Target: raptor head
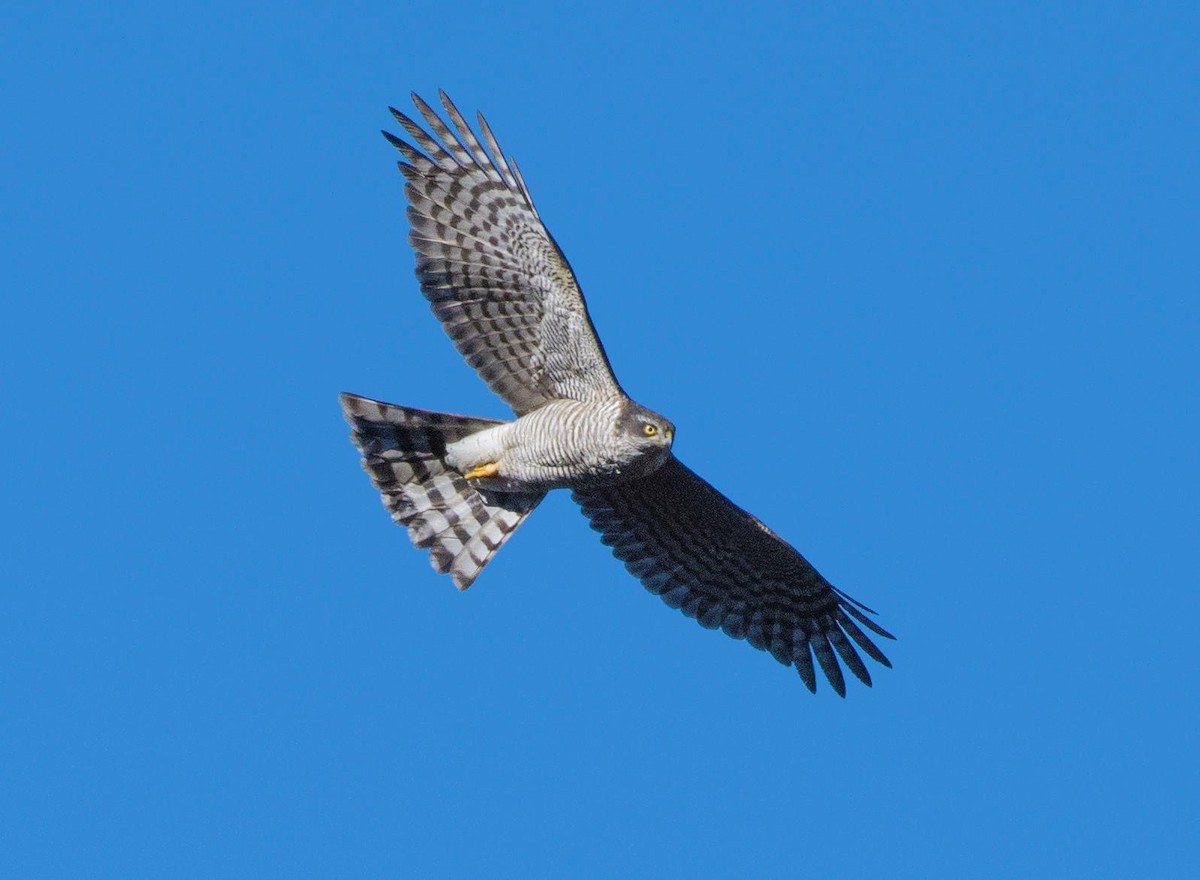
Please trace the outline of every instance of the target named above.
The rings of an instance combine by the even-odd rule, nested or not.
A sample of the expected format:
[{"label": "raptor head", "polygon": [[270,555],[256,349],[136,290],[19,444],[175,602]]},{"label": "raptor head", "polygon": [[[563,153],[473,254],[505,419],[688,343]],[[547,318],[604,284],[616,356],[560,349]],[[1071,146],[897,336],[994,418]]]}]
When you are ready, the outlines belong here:
[{"label": "raptor head", "polygon": [[670,454],[675,432],[674,424],[667,418],[627,399],[618,417],[616,428],[620,440],[631,454],[631,463],[638,473],[642,475],[651,473],[664,463]]}]

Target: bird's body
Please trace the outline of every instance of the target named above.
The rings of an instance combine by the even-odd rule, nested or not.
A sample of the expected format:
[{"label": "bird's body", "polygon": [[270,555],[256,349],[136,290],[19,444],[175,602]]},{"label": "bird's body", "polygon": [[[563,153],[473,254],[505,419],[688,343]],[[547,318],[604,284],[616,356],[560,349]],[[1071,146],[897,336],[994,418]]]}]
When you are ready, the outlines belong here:
[{"label": "bird's body", "polygon": [[[603,486],[651,473],[664,462],[674,435],[671,427],[658,432],[647,443],[623,428],[632,413],[643,409],[624,398],[614,396],[602,401],[586,403],[572,400],[552,401],[514,420],[472,434],[447,446],[447,462],[465,475],[494,465],[496,473],[476,478],[476,485],[500,491],[520,491]],[[655,423],[666,420],[654,414]]]},{"label": "bird's body", "polygon": [[341,402],[365,467],[395,519],[430,556],[436,570],[449,573],[460,588],[468,588],[492,556],[551,489],[570,489],[602,539],[649,590],[704,625],[746,640],[796,669],[807,686],[815,691],[814,658],[836,691],[845,694],[839,659],[865,684],[872,680],[854,646],[885,666],[891,664],[858,624],[882,637],[892,637],[864,613],[870,611],[831,586],[797,551],[679,462],[673,455],[674,424],[631,400],[618,384],[594,330],[573,272],[539,217],[519,170],[502,152],[484,118],[478,118],[486,149],[445,94],[441,95],[454,130],[414,94],[413,98],[434,136],[402,113],[392,112],[420,148],[387,134],[404,156],[408,213],[422,291],[461,354],[516,411],[515,421],[503,422],[418,410],[345,394]]}]

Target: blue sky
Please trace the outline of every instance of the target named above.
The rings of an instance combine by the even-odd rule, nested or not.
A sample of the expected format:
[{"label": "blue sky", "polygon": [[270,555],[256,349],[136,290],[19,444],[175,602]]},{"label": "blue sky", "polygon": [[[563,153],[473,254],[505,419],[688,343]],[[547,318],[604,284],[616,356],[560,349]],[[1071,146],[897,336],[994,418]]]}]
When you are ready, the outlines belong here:
[{"label": "blue sky", "polygon": [[[939,4],[596,4],[451,4],[22,5],[6,12],[0,40],[8,135],[0,143],[5,228],[0,259],[5,528],[0,616],[0,875],[18,877],[573,876],[1181,877],[1197,873],[1200,806],[1195,655],[1200,227],[1200,17],[1180,4]],[[622,385],[677,424],[679,456],[794,543],[836,584],[873,607],[899,637],[874,687],[810,696],[791,669],[667,610],[621,569],[566,497],[551,497],[463,596],[392,525],[359,468],[335,399],[339,391],[499,418],[507,412],[450,347],[416,289],[385,107],[440,88],[487,115],[577,272]]]}]

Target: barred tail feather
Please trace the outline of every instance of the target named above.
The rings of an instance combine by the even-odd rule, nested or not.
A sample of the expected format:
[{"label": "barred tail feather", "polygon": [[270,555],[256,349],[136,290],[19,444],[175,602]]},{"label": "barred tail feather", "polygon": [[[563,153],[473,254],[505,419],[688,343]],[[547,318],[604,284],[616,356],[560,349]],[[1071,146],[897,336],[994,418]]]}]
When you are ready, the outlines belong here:
[{"label": "barred tail feather", "polygon": [[406,528],[415,547],[428,550],[432,565],[439,573],[449,573],[458,589],[468,588],[491,558],[542,499],[546,493],[498,493],[479,490],[444,462],[447,444],[494,425],[498,421],[427,411],[395,405],[343,393],[339,398],[347,421],[352,427],[351,438],[363,457],[362,463],[395,521]]}]

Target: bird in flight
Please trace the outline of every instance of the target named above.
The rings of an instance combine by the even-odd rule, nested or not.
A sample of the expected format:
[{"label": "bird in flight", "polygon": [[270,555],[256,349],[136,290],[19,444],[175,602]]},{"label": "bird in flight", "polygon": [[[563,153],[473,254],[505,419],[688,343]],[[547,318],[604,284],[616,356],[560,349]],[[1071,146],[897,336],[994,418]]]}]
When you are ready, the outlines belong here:
[{"label": "bird in flight", "polygon": [[746,641],[794,669],[811,692],[817,688],[816,665],[839,695],[846,694],[842,665],[868,686],[872,680],[859,650],[884,666],[892,665],[867,633],[895,638],[867,615],[875,613],[830,584],[803,556],[756,518],[738,507],[673,456],[674,425],[669,419],[634,402],[618,384],[590,318],[573,269],[541,220],[516,162],[504,154],[482,114],[478,116],[479,138],[444,92],[440,95],[450,126],[415,93],[412,98],[427,128],[398,110],[390,110],[410,140],[383,133],[400,154],[419,288],[460,353],[515,413],[515,420],[502,421],[421,410],[342,393],[340,401],[363,465],[396,523],[406,528],[414,546],[428,551],[433,567],[466,590],[496,552],[552,488],[568,489],[602,540],[648,590],[704,626]]}]

